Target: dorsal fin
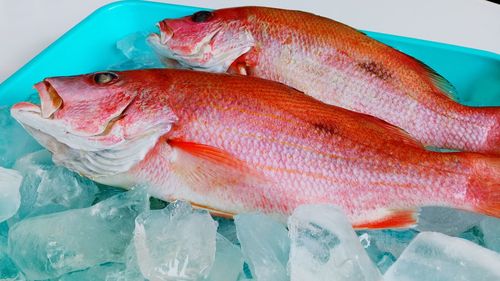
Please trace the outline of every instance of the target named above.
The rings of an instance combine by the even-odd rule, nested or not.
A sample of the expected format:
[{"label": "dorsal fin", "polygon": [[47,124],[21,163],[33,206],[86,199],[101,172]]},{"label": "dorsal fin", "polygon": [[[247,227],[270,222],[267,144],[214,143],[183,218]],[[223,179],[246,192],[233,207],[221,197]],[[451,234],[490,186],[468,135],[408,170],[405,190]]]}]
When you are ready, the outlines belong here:
[{"label": "dorsal fin", "polygon": [[410,62],[417,67],[417,71],[421,72],[424,76],[428,78],[437,91],[434,92],[439,93],[453,100],[458,101],[456,88],[445,78],[438,73],[432,68],[420,60],[410,55],[404,53],[392,47],[389,47],[394,50],[409,62]]}]

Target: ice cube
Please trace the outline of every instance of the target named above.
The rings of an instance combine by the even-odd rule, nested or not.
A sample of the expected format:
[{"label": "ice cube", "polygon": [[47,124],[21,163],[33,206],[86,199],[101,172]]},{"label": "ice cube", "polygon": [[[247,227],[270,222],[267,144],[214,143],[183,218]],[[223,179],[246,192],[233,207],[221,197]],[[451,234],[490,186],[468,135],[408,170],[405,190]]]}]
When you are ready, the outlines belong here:
[{"label": "ice cube", "polygon": [[126,60],[116,65],[111,66],[110,69],[121,70],[139,69],[146,68],[163,68],[164,66],[158,57],[147,43],[146,37],[147,38],[149,34],[146,32],[136,32],[138,33],[133,33],[117,41],[116,46],[119,51],[125,56]]},{"label": "ice cube", "polygon": [[15,161],[22,156],[33,151],[39,150],[41,147],[10,115],[10,107],[4,106],[0,106],[0,166],[11,168]]},{"label": "ice cube", "polygon": [[9,281],[20,280],[23,278],[22,274],[17,268],[10,258],[8,256],[6,252],[0,249],[0,281]]},{"label": "ice cube", "polygon": [[452,237],[447,235],[435,232],[422,232],[416,237],[404,251],[397,261],[391,266],[384,276],[385,281],[418,281],[422,280],[429,281],[496,281],[500,280],[500,254],[484,248],[464,239]]},{"label": "ice cube", "polygon": [[438,232],[453,236],[457,236],[463,232],[478,224],[483,217],[482,215],[456,209],[443,207],[423,207],[420,211],[416,229],[420,231],[431,231]]},{"label": "ice cube", "polygon": [[123,254],[133,235],[135,217],[148,207],[148,198],[144,190],[138,189],[117,195],[88,208],[72,210],[29,218],[14,225],[9,232],[9,251],[12,259],[26,275],[30,279],[45,279],[57,277],[63,274],[108,262],[119,262],[123,260]]},{"label": "ice cube", "polygon": [[3,235],[9,230],[6,226],[6,223],[0,223],[1,232],[0,235],[0,281],[9,280],[19,280],[23,277],[15,265],[9,257],[7,251],[7,237]]},{"label": "ice cube", "polygon": [[46,173],[41,179],[41,181],[37,189],[38,196],[34,206],[34,212],[30,215],[42,214],[71,209],[87,207],[91,205],[95,198],[98,189],[95,183],[74,173],[63,167],[55,166]]},{"label": "ice cube", "polygon": [[240,214],[235,217],[235,222],[237,234],[245,260],[249,266],[252,276],[258,280],[288,280],[287,267],[290,245],[288,234],[284,225],[272,219],[268,216],[256,213],[254,214]]},{"label": "ice cube", "polygon": [[107,275],[106,281],[145,281],[145,279],[140,271],[137,261],[136,251],[135,250],[134,243],[130,243],[125,252],[125,268],[118,272],[113,272]]},{"label": "ice cube", "polygon": [[[3,241],[7,241],[8,234],[9,228],[7,222],[2,222],[4,223],[0,223],[0,242]],[[0,245],[2,245],[1,242]],[[3,239],[5,240],[2,240]]]},{"label": "ice cube", "polygon": [[215,260],[209,275],[205,280],[210,281],[236,281],[239,275],[243,268],[243,259],[242,254],[240,248],[236,246],[228,240],[223,236],[217,233],[216,242],[216,249]]},{"label": "ice cube", "polygon": [[57,281],[97,281],[102,280],[102,281],[106,280],[112,276],[124,270],[125,265],[121,263],[106,263],[106,264],[95,266],[85,270],[77,271],[66,274],[60,277]]},{"label": "ice cube", "polygon": [[313,280],[354,280],[358,281],[365,280],[381,280],[380,273],[371,261],[343,212],[331,205],[304,205],[297,208],[289,219],[288,223],[289,233],[291,240],[290,260],[289,264],[292,281]]},{"label": "ice cube", "polygon": [[95,183],[72,172],[63,167],[55,166],[50,160],[50,154],[46,151],[40,151],[28,155],[17,161],[14,167],[22,172],[25,177],[21,187],[21,206],[16,216],[8,223],[13,224],[24,218],[43,214],[47,214],[77,208],[89,207],[94,201],[98,189]]},{"label": "ice cube", "polygon": [[480,224],[480,228],[483,234],[483,236],[484,242],[486,247],[497,252],[500,252],[500,219],[491,217],[486,217],[486,218],[482,220]]},{"label": "ice cube", "polygon": [[402,252],[414,238],[419,233],[415,230],[409,229],[407,230],[368,230],[358,231],[359,238],[361,243],[367,252],[369,256],[383,274],[389,267],[400,255]]},{"label": "ice cube", "polygon": [[20,188],[23,176],[18,171],[1,167],[0,168],[0,223],[13,216],[17,211],[20,205]]},{"label": "ice cube", "polygon": [[189,204],[185,202],[179,201],[169,205],[165,209],[148,211],[138,216],[136,220],[134,235],[134,244],[140,269],[144,277],[152,281],[163,280],[196,280],[207,277],[214,261],[216,249],[216,234],[217,224],[206,211],[193,210]]}]

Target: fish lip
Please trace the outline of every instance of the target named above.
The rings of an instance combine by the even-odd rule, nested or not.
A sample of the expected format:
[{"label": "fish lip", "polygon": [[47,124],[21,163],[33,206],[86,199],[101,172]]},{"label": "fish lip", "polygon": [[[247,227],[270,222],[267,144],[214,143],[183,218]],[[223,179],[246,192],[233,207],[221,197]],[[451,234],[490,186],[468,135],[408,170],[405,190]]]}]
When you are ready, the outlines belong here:
[{"label": "fish lip", "polygon": [[41,110],[41,116],[44,118],[49,118],[53,116],[53,114],[61,108],[63,104],[63,101],[54,86],[50,83],[49,79],[45,79],[40,82],[35,84],[34,87],[38,92],[40,98],[41,104],[40,106]]},{"label": "fish lip", "polygon": [[223,27],[219,26],[208,35],[204,39],[199,42],[192,48],[192,52],[186,53],[173,50],[167,43],[171,40],[175,33],[175,32],[168,24],[165,20],[156,24],[157,28],[159,29],[159,33],[153,32],[148,36],[147,40],[153,47],[155,49],[160,52],[160,54],[169,58],[174,59],[178,61],[182,61],[184,59],[195,59],[203,57],[204,46],[210,45],[210,43],[217,35],[221,31]]}]

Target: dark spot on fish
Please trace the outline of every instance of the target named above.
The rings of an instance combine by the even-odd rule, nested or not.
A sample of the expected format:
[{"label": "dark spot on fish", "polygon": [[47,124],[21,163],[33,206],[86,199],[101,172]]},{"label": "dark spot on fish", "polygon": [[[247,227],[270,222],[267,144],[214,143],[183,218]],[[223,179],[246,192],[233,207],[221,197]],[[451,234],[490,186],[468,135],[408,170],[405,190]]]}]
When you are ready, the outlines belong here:
[{"label": "dark spot on fish", "polygon": [[200,23],[201,22],[205,22],[213,16],[212,12],[208,11],[198,11],[191,16],[191,20],[194,22]]},{"label": "dark spot on fish", "polygon": [[357,64],[359,68],[360,68],[366,72],[382,80],[387,80],[391,78],[391,74],[384,66],[374,62],[363,62]]},{"label": "dark spot on fish", "polygon": [[313,127],[322,132],[324,132],[328,133],[332,135],[334,135],[338,134],[338,129],[333,126],[328,124],[322,123],[316,122],[318,123],[312,123]]}]

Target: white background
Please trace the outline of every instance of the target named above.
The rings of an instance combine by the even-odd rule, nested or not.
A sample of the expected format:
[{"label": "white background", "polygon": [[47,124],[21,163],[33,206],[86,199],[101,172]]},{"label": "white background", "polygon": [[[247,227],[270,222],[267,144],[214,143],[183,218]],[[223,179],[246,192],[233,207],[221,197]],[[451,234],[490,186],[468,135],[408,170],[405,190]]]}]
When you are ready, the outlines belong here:
[{"label": "white background", "polygon": [[[213,8],[247,5],[271,6],[304,10],[332,18],[360,29],[406,36],[465,46],[500,53],[500,5],[482,0],[399,0],[291,0],[285,1],[253,0],[214,0],[210,1],[194,0],[167,0],[163,2]],[[113,0],[0,0],[0,83],[69,29],[97,8]]]}]

